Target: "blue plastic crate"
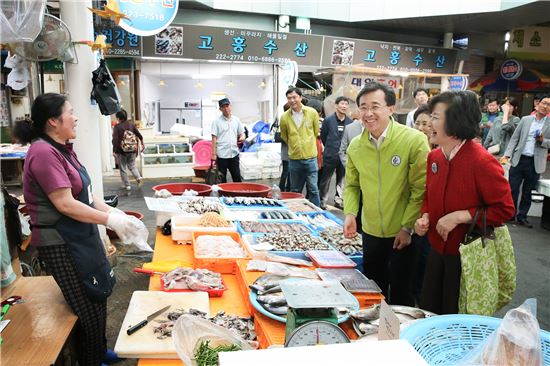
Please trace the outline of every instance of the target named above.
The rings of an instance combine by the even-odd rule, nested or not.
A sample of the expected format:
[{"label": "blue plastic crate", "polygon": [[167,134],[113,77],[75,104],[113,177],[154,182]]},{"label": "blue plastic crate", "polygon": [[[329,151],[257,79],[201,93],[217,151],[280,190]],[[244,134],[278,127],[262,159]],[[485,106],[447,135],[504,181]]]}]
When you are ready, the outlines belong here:
[{"label": "blue plastic crate", "polygon": [[[473,315],[456,314],[436,316],[416,321],[401,332],[400,338],[407,340],[424,359],[431,365],[452,364],[461,359],[473,348],[482,342],[497,329],[502,319],[490,317]],[[541,331],[541,342],[544,365],[550,365],[550,333],[546,331]]]},{"label": "blue plastic crate", "polygon": [[348,256],[351,260],[357,264],[357,266],[356,268],[362,272],[363,272],[363,255],[361,254],[357,255]]}]

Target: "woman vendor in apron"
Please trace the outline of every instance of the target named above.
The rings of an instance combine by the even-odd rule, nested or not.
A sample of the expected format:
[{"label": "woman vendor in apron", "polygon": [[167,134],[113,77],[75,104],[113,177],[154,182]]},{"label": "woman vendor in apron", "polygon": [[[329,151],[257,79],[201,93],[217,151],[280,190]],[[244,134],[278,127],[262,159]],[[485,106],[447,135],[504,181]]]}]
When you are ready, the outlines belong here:
[{"label": "woman vendor in apron", "polygon": [[31,121],[21,122],[17,138],[23,143],[32,142],[27,154],[24,167],[24,196],[31,218],[32,230],[31,245],[37,246],[38,252],[47,272],[52,275],[60,288],[66,301],[79,319],[76,334],[79,366],[100,366],[107,355],[114,356],[106,347],[106,303],[115,283],[114,274],[107,260],[103,244],[98,232],[97,224],[107,225],[120,235],[128,230],[135,230],[136,223],[121,211],[110,207],[92,194],[91,180],[86,170],[78,160],[69,141],[76,138],[75,130],[77,119],[70,104],[64,96],[52,92],[36,97],[31,109]]}]

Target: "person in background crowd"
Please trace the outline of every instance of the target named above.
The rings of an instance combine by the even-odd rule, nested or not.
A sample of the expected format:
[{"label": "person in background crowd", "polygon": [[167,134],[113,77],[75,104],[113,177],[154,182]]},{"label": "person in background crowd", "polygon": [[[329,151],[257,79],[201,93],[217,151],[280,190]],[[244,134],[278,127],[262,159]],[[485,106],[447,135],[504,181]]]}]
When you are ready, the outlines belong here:
[{"label": "person in background crowd", "polygon": [[[419,307],[440,314],[453,314],[458,312],[458,303],[461,269],[460,258],[458,249],[467,232],[469,224],[478,208],[486,208],[487,225],[494,226],[503,225],[513,214],[513,203],[509,187],[500,163],[480,145],[472,141],[479,131],[479,121],[481,117],[481,111],[475,94],[468,91],[445,92],[432,98],[429,104],[432,120],[433,132],[430,143],[440,146],[428,155],[426,193],[422,209],[422,216],[415,222],[415,232],[422,237],[427,233],[432,249],[428,255],[423,287]],[[480,214],[478,225],[483,221]]]},{"label": "person in background crowd", "polygon": [[344,194],[344,236],[350,238],[357,234],[356,219],[361,193],[365,204],[362,208],[362,219],[364,272],[367,277],[376,281],[391,304],[414,306],[414,284],[416,260],[416,247],[410,243],[414,222],[418,218],[425,191],[425,164],[429,148],[426,137],[420,132],[398,123],[392,117],[396,100],[395,91],[386,85],[374,82],[365,85],[357,95],[357,103],[365,129],[361,136],[354,138],[348,148],[346,170],[346,188]]},{"label": "person in background crowd", "polygon": [[[420,236],[416,234],[413,234],[411,242],[417,246],[418,254],[417,266],[415,276],[415,298],[418,303],[422,290],[427,258],[431,248],[427,236]],[[415,128],[425,134],[429,142],[429,140],[433,132],[431,121],[430,110],[428,104],[420,105],[414,114],[414,122]],[[433,149],[437,146],[430,144],[431,149]]]},{"label": "person in background crowd", "polygon": [[119,164],[120,175],[123,185],[126,190],[131,190],[127,169],[128,171],[128,168],[140,186],[142,182],[142,179],[136,165],[136,159],[139,149],[140,149],[138,141],[141,142],[141,152],[144,148],[143,137],[133,122],[129,121],[127,118],[127,112],[123,109],[122,109],[114,115],[116,116],[118,123],[113,129],[112,137],[113,153]]},{"label": "person in background crowd", "polygon": [[349,105],[349,101],[346,97],[340,96],[335,100],[336,108],[336,112],[324,119],[320,133],[322,142],[324,146],[323,159],[323,167],[319,185],[321,201],[321,208],[325,210],[328,199],[328,193],[332,177],[336,171],[336,185],[335,206],[340,209],[343,208],[341,194],[343,187],[343,182],[345,174],[345,169],[339,157],[339,151],[345,126],[351,124],[352,120],[347,116],[347,112]]},{"label": "person in background crowd", "polygon": [[[281,153],[282,167],[282,171],[279,183],[279,186],[282,192],[290,192],[291,188],[289,168],[289,164],[288,145],[281,139],[280,134],[280,121],[276,121],[277,125],[278,134],[275,142],[281,142]],[[283,109],[285,112],[290,108],[287,102],[283,107]]]},{"label": "person in background crowd", "polygon": [[[526,219],[531,205],[531,192],[535,189],[539,179],[539,175],[546,171],[548,151],[550,147],[550,117],[548,117],[550,110],[550,94],[542,96],[536,108],[537,113],[534,115],[526,116],[521,119],[509,142],[501,162],[506,163],[509,159],[511,165],[509,176],[509,181],[516,210],[515,217],[516,223],[524,227],[532,228],[532,224]],[[518,205],[520,186],[522,190],[521,200]]]},{"label": "person in background crowd", "polygon": [[418,107],[410,111],[407,115],[406,121],[406,125],[409,127],[414,128],[414,114],[420,106],[425,104],[428,102],[429,98],[429,93],[427,89],[423,88],[418,88],[413,92],[413,97],[417,106]]},{"label": "person in background crowd", "polygon": [[508,144],[520,120],[518,116],[519,108],[519,104],[517,100],[513,98],[508,98],[502,105],[503,116],[495,119],[491,128],[483,145],[492,155],[502,156],[506,150]]},{"label": "person in background crowd", "polygon": [[240,170],[239,153],[238,143],[244,141],[245,137],[245,131],[243,125],[238,117],[232,115],[232,108],[230,100],[226,97],[218,101],[219,109],[222,113],[218,118],[214,120],[211,127],[212,141],[212,160],[216,162],[218,170],[223,177],[223,183],[227,182],[227,171],[229,170],[233,182],[242,182]]},{"label": "person in background crowd", "polygon": [[490,97],[486,106],[487,112],[483,113],[480,121],[480,125],[482,133],[482,143],[484,143],[488,135],[489,131],[492,126],[495,119],[499,117],[502,118],[503,114],[500,110],[499,102],[496,97]]},{"label": "person in background crowd", "polygon": [[114,274],[105,255],[105,250],[97,228],[98,224],[105,225],[112,229],[120,236],[128,232],[144,229],[143,223],[104,203],[102,199],[92,194],[91,180],[85,168],[79,161],[69,140],[75,139],[77,119],[71,105],[63,94],[47,93],[36,97],[31,108],[31,121],[23,121],[17,137],[23,143],[32,142],[25,160],[23,192],[30,216],[32,228],[31,245],[37,246],[39,257],[45,265],[46,271],[55,279],[66,301],[79,319],[75,330],[78,364],[82,366],[98,366],[103,361],[116,361],[116,354],[106,348],[106,336],[107,298],[110,294],[115,282]]},{"label": "person in background crowd", "polygon": [[289,167],[292,191],[301,193],[306,184],[310,201],[317,206],[320,206],[319,192],[317,187],[318,177],[317,148],[316,141],[319,134],[319,115],[315,109],[302,105],[302,91],[296,87],[292,87],[287,90],[286,95],[290,109],[283,113],[280,119],[281,137],[284,142],[288,145],[289,163]]},{"label": "person in background crowd", "polygon": [[[536,115],[537,113],[537,107],[539,103],[543,96],[543,94],[536,94],[533,101],[533,110],[531,113],[531,115]],[[547,116],[550,117],[550,111]]]}]

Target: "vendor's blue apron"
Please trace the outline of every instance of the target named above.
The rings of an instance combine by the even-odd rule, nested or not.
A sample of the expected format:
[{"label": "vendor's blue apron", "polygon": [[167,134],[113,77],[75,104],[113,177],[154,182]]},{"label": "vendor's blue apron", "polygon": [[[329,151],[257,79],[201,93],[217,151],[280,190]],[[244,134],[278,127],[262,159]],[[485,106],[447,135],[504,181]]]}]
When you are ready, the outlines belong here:
[{"label": "vendor's blue apron", "polygon": [[[73,219],[63,214],[55,225],[34,225],[39,228],[55,228],[68,246],[73,258],[78,272],[87,294],[89,298],[95,301],[103,301],[111,294],[115,283],[114,273],[107,259],[104,247],[96,224],[84,223]],[[77,200],[93,208],[93,202],[91,194],[91,180],[86,170],[82,165],[79,168],[68,155],[53,143],[48,141],[51,145],[55,147],[78,172],[82,181],[82,189]]]}]

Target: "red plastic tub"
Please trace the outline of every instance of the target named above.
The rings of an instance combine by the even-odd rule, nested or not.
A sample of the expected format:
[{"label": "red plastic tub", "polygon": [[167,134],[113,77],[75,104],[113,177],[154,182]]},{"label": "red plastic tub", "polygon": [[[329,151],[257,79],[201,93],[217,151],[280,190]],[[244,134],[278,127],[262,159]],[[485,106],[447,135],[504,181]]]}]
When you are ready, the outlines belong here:
[{"label": "red plastic tub", "polygon": [[151,188],[155,191],[159,191],[165,189],[169,191],[172,195],[181,195],[187,190],[193,190],[197,192],[199,196],[209,196],[211,192],[211,186],[206,184],[196,183],[169,183],[165,184],[161,184]]},{"label": "red plastic tub", "polygon": [[[130,215],[135,217],[139,219],[139,220],[143,220],[144,216],[142,213],[135,211],[123,211],[128,215]],[[118,235],[114,231],[107,228],[107,234],[109,238],[113,240],[118,239],[119,239]]]},{"label": "red plastic tub", "polygon": [[[301,193],[293,192],[292,192],[281,192],[281,199],[302,199],[306,197]],[[271,198],[272,198],[272,194],[270,193],[268,197]]]},{"label": "red plastic tub", "polygon": [[271,190],[269,186],[261,184],[253,183],[222,183],[218,185],[220,189],[219,192],[221,196],[238,197],[262,197],[267,198]]}]

